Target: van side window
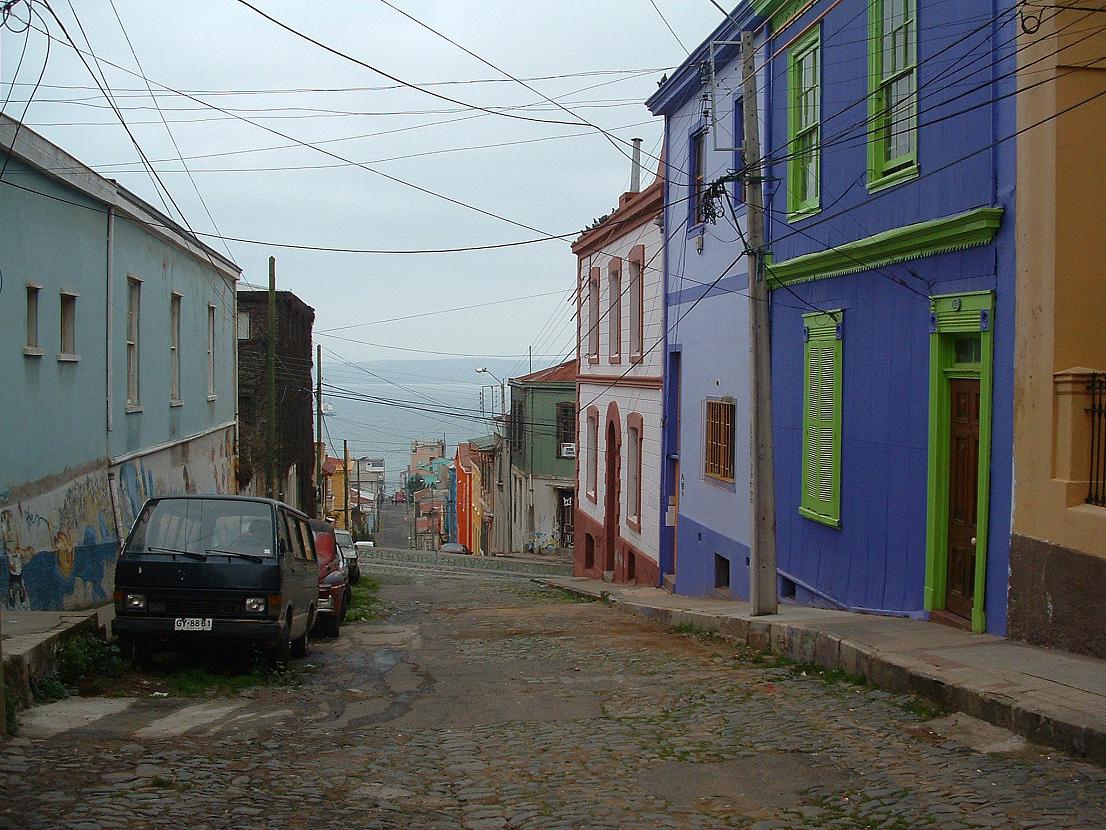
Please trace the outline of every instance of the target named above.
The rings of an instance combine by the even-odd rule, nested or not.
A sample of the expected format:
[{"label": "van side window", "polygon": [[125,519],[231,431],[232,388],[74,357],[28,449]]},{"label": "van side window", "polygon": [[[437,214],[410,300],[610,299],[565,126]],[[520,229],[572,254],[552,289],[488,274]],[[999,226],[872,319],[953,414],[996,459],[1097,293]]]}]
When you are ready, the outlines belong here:
[{"label": "van side window", "polygon": [[311,561],[316,561],[316,554],[313,534],[307,522],[301,520],[297,522],[301,533],[304,552],[306,558]]},{"label": "van side window", "polygon": [[285,514],[288,524],[288,531],[291,538],[290,550],[294,558],[298,560],[303,560],[305,556],[300,535],[297,531],[297,521],[290,515]]},{"label": "van side window", "polygon": [[288,518],[286,512],[280,510],[277,524],[278,530],[279,542],[280,548],[290,555],[292,555],[292,548],[286,522]]}]

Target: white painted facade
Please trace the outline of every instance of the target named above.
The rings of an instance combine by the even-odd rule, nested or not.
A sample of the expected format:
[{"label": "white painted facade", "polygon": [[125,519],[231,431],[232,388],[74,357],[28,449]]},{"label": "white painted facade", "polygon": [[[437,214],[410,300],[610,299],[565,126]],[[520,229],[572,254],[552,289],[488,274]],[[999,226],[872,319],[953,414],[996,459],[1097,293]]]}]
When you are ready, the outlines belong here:
[{"label": "white painted facade", "polygon": [[[664,348],[664,234],[657,220],[663,203],[659,179],[645,191],[623,195],[618,210],[601,225],[585,234],[574,246],[578,256],[577,496],[577,516],[603,526],[608,486],[606,458],[608,421],[616,416],[620,445],[618,535],[623,543],[657,563],[659,547],[662,416],[662,380]],[[640,498],[634,511],[635,465],[630,429],[640,429]],[[631,269],[639,266],[641,275],[640,338],[633,316],[637,313]],[[615,570],[614,579],[624,578],[626,572],[608,562],[597,570]],[[584,540],[583,522],[576,522],[577,550]],[[589,416],[597,419],[597,429],[589,423]],[[618,327],[611,325],[618,312]],[[630,521],[635,511],[639,522]],[[594,482],[588,476],[593,468]]]}]

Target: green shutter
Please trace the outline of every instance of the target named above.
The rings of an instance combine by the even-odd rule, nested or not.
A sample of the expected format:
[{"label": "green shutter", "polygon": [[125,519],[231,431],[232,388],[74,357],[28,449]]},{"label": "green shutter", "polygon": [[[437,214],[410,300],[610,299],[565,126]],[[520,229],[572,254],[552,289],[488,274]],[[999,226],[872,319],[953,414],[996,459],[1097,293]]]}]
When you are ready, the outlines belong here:
[{"label": "green shutter", "polygon": [[802,490],[799,512],[806,517],[836,527],[840,526],[840,479],[842,376],[842,310],[803,316],[806,336],[804,379],[802,456]]}]

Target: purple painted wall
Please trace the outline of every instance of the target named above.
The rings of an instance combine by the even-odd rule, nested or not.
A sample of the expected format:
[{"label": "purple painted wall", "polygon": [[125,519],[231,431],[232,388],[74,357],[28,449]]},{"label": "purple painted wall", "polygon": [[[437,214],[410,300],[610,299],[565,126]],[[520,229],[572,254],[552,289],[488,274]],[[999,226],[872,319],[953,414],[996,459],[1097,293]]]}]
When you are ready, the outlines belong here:
[{"label": "purple painted wall", "polygon": [[[769,245],[776,263],[898,227],[990,205],[1005,208],[1001,229],[991,244],[778,289],[772,296],[773,393],[779,564],[782,586],[798,601],[922,615],[926,549],[929,353],[929,296],[986,289],[995,291],[992,451],[985,611],[987,630],[1005,634],[1011,486],[1014,250],[1014,141],[1001,141],[1014,131],[1013,85],[1014,16],[1010,5],[968,0],[952,9],[932,0],[918,0],[919,44],[918,178],[872,194],[866,188],[867,47],[867,0],[844,0],[819,19],[825,8],[820,4],[771,40],[768,50],[776,56],[767,67],[770,110],[768,153],[779,157],[787,148],[786,46],[811,25],[822,26],[822,169],[820,213],[791,223],[786,220],[787,166],[779,161],[768,169]],[[841,529],[831,528],[800,517],[803,360],[803,317],[811,308],[844,309],[841,480]]]}]

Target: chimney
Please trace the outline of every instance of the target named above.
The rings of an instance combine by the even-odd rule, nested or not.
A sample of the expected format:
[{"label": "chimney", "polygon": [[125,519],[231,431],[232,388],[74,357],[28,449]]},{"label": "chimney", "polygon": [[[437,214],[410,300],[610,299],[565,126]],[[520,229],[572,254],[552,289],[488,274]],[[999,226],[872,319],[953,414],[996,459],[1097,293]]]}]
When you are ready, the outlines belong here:
[{"label": "chimney", "polygon": [[641,152],[642,138],[635,138],[631,140],[633,144],[632,167],[629,192],[636,193],[640,191],[641,169]]}]

